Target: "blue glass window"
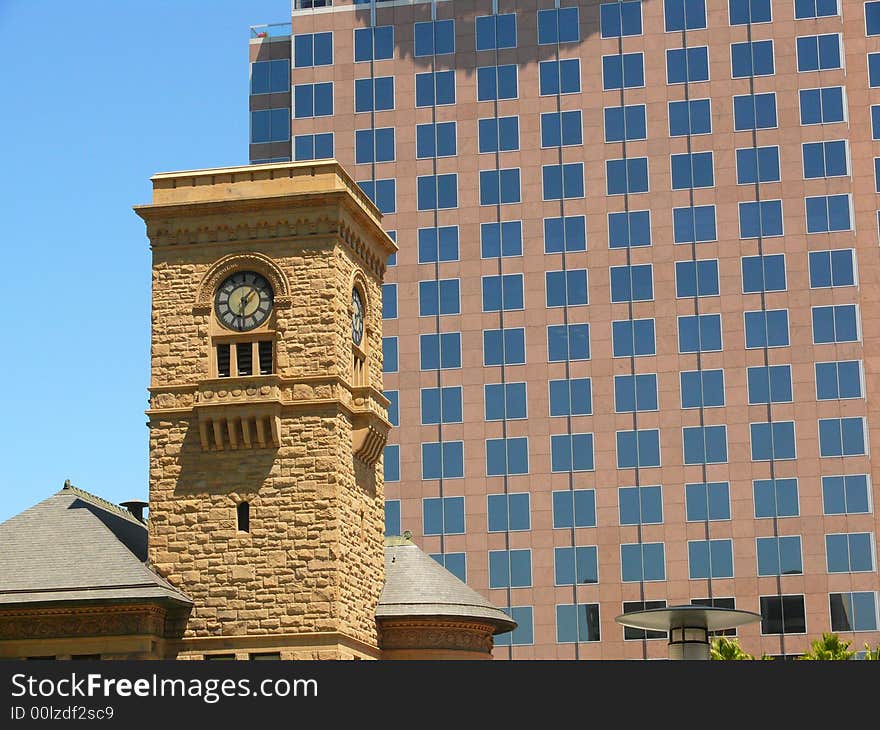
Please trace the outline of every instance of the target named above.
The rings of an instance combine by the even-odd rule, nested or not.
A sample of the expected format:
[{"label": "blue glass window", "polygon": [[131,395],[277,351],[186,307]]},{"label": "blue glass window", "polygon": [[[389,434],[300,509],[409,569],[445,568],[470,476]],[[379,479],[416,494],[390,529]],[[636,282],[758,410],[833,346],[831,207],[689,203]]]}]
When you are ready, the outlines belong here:
[{"label": "blue glass window", "polygon": [[549,381],[549,402],[550,416],[592,415],[592,391],[590,378],[573,378],[571,379],[553,380]]},{"label": "blue glass window", "polygon": [[531,549],[518,549],[516,550],[497,550],[489,551],[489,588],[529,587],[532,581],[531,572]]},{"label": "blue glass window", "polygon": [[641,264],[629,266],[612,266],[610,270],[611,302],[640,301],[653,300],[653,273],[651,264]]},{"label": "blue glass window", "polygon": [[417,205],[419,211],[454,208],[458,205],[457,173],[445,173],[447,174],[417,176]]},{"label": "blue glass window", "polygon": [[875,570],[873,533],[857,533],[829,534],[825,536],[826,547],[827,569],[828,573],[851,572],[867,572]]},{"label": "blue glass window", "polygon": [[382,319],[396,319],[398,311],[397,302],[397,284],[382,284]]},{"label": "blue glass window", "polygon": [[399,536],[401,532],[400,500],[385,500],[384,504],[385,514],[385,536]]},{"label": "blue glass window", "polygon": [[831,629],[835,632],[868,631],[876,631],[878,627],[878,617],[877,592],[863,591],[860,592],[833,593],[829,595],[829,607],[831,618]]},{"label": "blue glass window", "polygon": [[739,215],[740,237],[744,239],[752,238],[781,236],[783,232],[782,200],[764,200],[763,201],[743,202],[739,203]]},{"label": "blue glass window", "polygon": [[510,48],[515,48],[517,44],[516,13],[507,13],[496,15],[478,16],[475,21],[476,51]]},{"label": "blue glass window", "polygon": [[669,136],[679,136],[709,134],[712,130],[711,117],[711,104],[710,99],[693,99],[695,100],[672,101],[668,103],[669,127]]},{"label": "blue glass window", "polygon": [[516,606],[502,609],[506,613],[517,623],[517,627],[513,631],[497,635],[494,637],[494,646],[527,645],[532,645],[534,642],[534,624],[533,607],[529,606]]},{"label": "blue glass window", "polygon": [[482,276],[482,304],[484,312],[507,310],[522,310],[524,305],[523,284],[523,274],[506,274],[503,275]]},{"label": "blue glass window", "polygon": [[808,197],[806,199],[807,233],[817,233],[852,230],[851,199],[850,194],[839,194],[835,195]]},{"label": "blue glass window", "polygon": [[461,367],[461,334],[457,332],[435,334],[420,334],[420,370],[431,370]]},{"label": "blue glass window", "polygon": [[848,360],[850,361],[824,362],[815,363],[816,392],[818,400],[830,400],[860,398],[864,397],[862,382],[861,360]]},{"label": "blue glass window", "polygon": [[675,243],[696,243],[713,241],[717,239],[715,205],[692,206],[673,209],[673,237]]},{"label": "blue glass window", "polygon": [[729,520],[731,516],[730,509],[729,482],[712,482],[710,483],[691,483],[685,485],[686,507],[687,521],[706,521]]},{"label": "blue glass window", "polygon": [[757,563],[759,576],[792,575],[799,575],[803,573],[801,550],[801,537],[797,535],[778,537],[757,537]]},{"label": "blue glass window", "polygon": [[670,49],[666,50],[667,80],[668,84],[709,81],[709,69],[708,46],[684,48]]},{"label": "blue glass window", "polygon": [[843,86],[815,89],[801,89],[799,93],[800,119],[802,125],[835,123],[845,121],[846,115]]},{"label": "blue glass window", "polygon": [[780,180],[780,173],[779,150],[778,146],[768,146],[764,147],[753,147],[736,149],[737,184],[753,184],[759,182],[776,182]]},{"label": "blue glass window", "polygon": [[722,349],[721,321],[720,314],[704,314],[700,315],[687,315],[678,317],[678,329],[679,349],[680,353],[717,351]]},{"label": "blue glass window", "polygon": [[445,387],[425,388],[421,389],[421,424],[426,425],[445,423],[462,423],[462,386],[447,386]]},{"label": "blue glass window", "polygon": [[771,0],[729,0],[729,15],[730,25],[739,25],[753,23],[758,23],[771,22]]},{"label": "blue glass window", "polygon": [[609,107],[604,108],[605,142],[620,142],[626,140],[635,140],[646,139],[647,135],[646,122],[646,106],[643,104],[623,106]]},{"label": "blue glass window", "polygon": [[858,341],[859,335],[858,312],[855,304],[812,307],[813,340],[815,344],[822,344],[838,342],[849,342]]},{"label": "blue glass window", "polygon": [[543,200],[557,200],[565,198],[584,198],[584,167],[583,163],[567,163],[560,165],[542,165]]},{"label": "blue glass window", "polygon": [[357,130],[355,134],[355,160],[356,164],[393,161],[395,157],[395,128],[379,128],[375,129]]},{"label": "blue glass window", "polygon": [[571,472],[594,471],[593,440],[593,433],[577,433],[571,434],[551,435],[551,468],[553,472]]},{"label": "blue glass window", "polygon": [[522,255],[522,221],[506,221],[499,223],[482,223],[480,228],[481,234],[481,257],[486,258],[492,258]]},{"label": "blue glass window", "polygon": [[608,195],[648,192],[649,187],[648,176],[648,157],[635,157],[631,158],[606,160],[606,187]]},{"label": "blue glass window", "polygon": [[334,154],[333,149],[333,133],[316,134],[298,135],[294,137],[294,159],[298,161],[302,161],[333,158]]},{"label": "blue glass window", "polygon": [[658,410],[657,381],[657,374],[639,374],[635,375],[614,375],[615,412],[654,411]]},{"label": "blue glass window", "polygon": [[507,494],[490,494],[487,498],[488,532],[522,531],[529,530],[531,526],[530,517],[530,493],[509,493]]},{"label": "blue glass window", "polygon": [[695,408],[721,407],[725,405],[724,371],[720,369],[712,369],[708,370],[682,371],[680,375],[681,405],[682,409]]},{"label": "blue glass window", "polygon": [[744,131],[771,128],[777,127],[777,113],[775,92],[760,93],[734,96],[734,131]]},{"label": "blue glass window", "polygon": [[706,27],[706,0],[664,0],[665,32],[701,29]]},{"label": "blue glass window", "polygon": [[619,520],[621,525],[658,524],[663,523],[662,488],[658,485],[639,487],[624,487],[618,489]]},{"label": "blue glass window", "polygon": [[456,122],[444,122],[420,124],[416,126],[416,139],[417,159],[423,159],[437,157],[453,156],[457,155],[457,137]]},{"label": "blue glass window", "polygon": [[421,443],[422,455],[422,479],[427,480],[445,478],[464,478],[463,441],[447,441],[445,442]]},{"label": "blue glass window", "polygon": [[396,482],[400,481],[400,462],[399,445],[387,445],[384,449],[383,453],[384,475],[384,479],[386,483],[391,482]]},{"label": "blue glass window", "polygon": [[553,515],[553,525],[554,529],[578,527],[596,527],[595,489],[577,489],[575,490],[552,491]]},{"label": "blue glass window", "polygon": [[585,216],[571,216],[548,218],[544,219],[544,251],[548,254],[566,251],[585,251],[587,247],[586,236],[586,227]]},{"label": "blue glass window", "polygon": [[586,269],[569,269],[564,271],[549,271],[545,273],[546,307],[552,307],[575,306],[588,304],[588,281]]},{"label": "blue glass window", "polygon": [[380,179],[373,181],[362,181],[357,183],[372,202],[373,201],[383,214],[392,213],[396,212],[396,183],[395,179]]},{"label": "blue glass window", "polygon": [[666,579],[665,572],[665,554],[664,543],[642,543],[640,544],[624,544],[620,545],[621,563],[621,574],[623,582],[662,581]]},{"label": "blue glass window", "polygon": [[488,170],[480,171],[479,179],[480,183],[480,205],[495,205],[513,203],[519,203],[521,199],[520,186],[520,170],[516,168]]},{"label": "blue glass window", "polygon": [[[611,38],[636,35],[642,35],[642,24],[641,1],[616,2],[609,2],[600,4],[600,26],[602,38]],[[555,39],[551,40],[552,36],[548,33],[545,40],[540,40],[540,22],[542,13],[548,13],[552,11],[539,11],[539,43],[554,43]],[[559,25],[561,31],[563,25],[561,17]]]},{"label": "blue glass window", "polygon": [[849,174],[848,153],[847,142],[843,140],[809,143],[803,144],[802,149],[804,177],[808,179],[839,176],[845,176]]},{"label": "blue glass window", "polygon": [[860,417],[849,417],[845,418],[837,418],[819,419],[819,435],[820,457],[827,457],[862,455],[866,454],[865,421]]},{"label": "blue glass window", "polygon": [[436,535],[465,534],[465,511],[464,497],[446,497],[442,498],[423,498],[423,535]]},{"label": "blue glass window", "polygon": [[398,337],[383,337],[383,372],[392,373],[398,371]]},{"label": "blue glass window", "polygon": [[866,36],[880,35],[880,2],[874,1],[865,3]]},{"label": "blue glass window", "polygon": [[596,546],[577,546],[575,547],[555,547],[554,552],[555,585],[559,586],[566,585],[598,584],[598,555]]},{"label": "blue glass window", "polygon": [[684,461],[685,465],[696,464],[727,463],[727,449],[726,426],[721,425],[713,426],[683,427],[683,443]]},{"label": "blue glass window", "polygon": [[519,116],[509,116],[505,117],[480,119],[478,123],[479,153],[489,153],[519,150]]},{"label": "blue glass window", "polygon": [[841,68],[841,48],[840,35],[836,34],[818,35],[797,37],[797,68],[799,72],[806,72]]},{"label": "blue glass window", "polygon": [[581,145],[583,140],[581,110],[558,112],[541,113],[541,147],[555,147],[571,145]]},{"label": "blue glass window", "polygon": [[517,66],[512,64],[498,66],[478,67],[477,72],[477,100],[482,101],[504,99],[515,99],[518,93],[517,76]]},{"label": "blue glass window", "polygon": [[795,19],[804,19],[834,16],[839,15],[838,0],[795,0]]},{"label": "blue glass window", "polygon": [[793,399],[791,369],[791,365],[775,365],[771,366],[752,366],[747,369],[748,396],[750,405],[784,402],[791,402]]},{"label": "blue glass window", "polygon": [[[600,641],[599,603],[594,603],[588,604],[560,604],[556,606],[557,643],[583,643]],[[637,3],[623,3],[627,4],[639,4]],[[580,562],[578,567],[580,571]]]},{"label": "blue glass window", "polygon": [[621,320],[612,322],[612,334],[613,356],[618,357],[650,356],[656,354],[655,329],[653,319],[639,319],[635,320]]},{"label": "blue glass window", "polygon": [[644,65],[643,52],[608,55],[602,57],[603,73],[603,89],[609,90],[640,87],[644,86]]},{"label": "blue glass window", "polygon": [[539,62],[539,86],[541,95],[551,95],[573,93],[577,93],[581,91],[580,70],[580,62],[578,58],[573,59],[551,60]]},{"label": "blue glass window", "polygon": [[786,291],[786,271],[784,254],[766,254],[768,255],[749,256],[743,257],[741,261],[742,279],[743,293],[756,293],[764,291]]},{"label": "blue glass window", "polygon": [[784,479],[765,479],[753,481],[754,511],[756,518],[779,518],[799,516],[798,483],[797,478],[786,478]]},{"label": "blue glass window", "polygon": [[257,143],[285,141],[290,138],[291,123],[289,109],[279,108],[251,112],[251,143]]},{"label": "blue glass window", "polygon": [[641,430],[618,431],[616,435],[617,469],[660,467],[660,445],[658,429],[639,429]]},{"label": "blue glass window", "polygon": [[870,513],[872,509],[870,483],[866,474],[854,474],[854,475],[822,477],[823,507],[825,515],[844,514],[855,514]]},{"label": "blue glass window", "polygon": [[428,263],[450,261],[456,261],[459,257],[459,232],[457,226],[443,226],[436,228],[420,228],[417,233],[418,249],[418,263]]},{"label": "blue glass window", "polygon": [[752,461],[787,460],[796,458],[795,425],[793,421],[781,421],[766,423],[750,423],[751,453]]},{"label": "blue glass window", "polygon": [[506,437],[508,438],[486,439],[486,472],[487,476],[515,475],[528,473],[528,437]]},{"label": "blue glass window", "polygon": [[389,59],[393,58],[394,48],[394,29],[392,25],[361,28],[356,28],[354,32],[354,62]]},{"label": "blue glass window", "polygon": [[769,40],[735,43],[731,45],[732,78],[741,78],[755,76],[773,75],[775,73],[773,41]]},{"label": "blue glass window", "polygon": [[290,64],[288,59],[276,60],[255,62],[251,64],[251,84],[250,91],[251,95],[279,92],[290,92]]},{"label": "blue glass window", "polygon": [[548,351],[548,358],[550,362],[555,362],[569,360],[590,360],[589,324],[570,324],[568,325],[551,325],[547,327]]},{"label": "blue glass window", "polygon": [[455,88],[455,70],[447,70],[443,71],[416,73],[416,106],[420,107],[455,104],[456,97]]},{"label": "blue glass window", "polygon": [[298,68],[327,65],[332,65],[333,61],[332,32],[327,32],[313,33],[294,35],[293,39],[294,67]]},{"label": "blue glass window", "polygon": [[647,246],[651,245],[650,211],[646,210],[612,213],[608,213],[609,243],[609,248],[618,248]]},{"label": "blue glass window", "polygon": [[389,110],[394,109],[394,76],[385,76],[373,78],[363,78],[355,80],[355,112],[363,112]]},{"label": "blue glass window", "polygon": [[418,22],[414,23],[414,56],[418,57],[453,53],[455,49],[455,28],[453,19]]},{"label": "blue glass window", "polygon": [[448,553],[430,554],[430,557],[463,582],[467,582],[466,561],[466,554],[462,552],[446,552]]},{"label": "blue glass window", "polygon": [[527,387],[525,382],[512,382],[512,383],[484,384],[485,420],[490,421],[508,419],[525,419],[527,415]]},{"label": "blue glass window", "polygon": [[692,153],[672,154],[671,159],[671,168],[672,190],[714,186],[713,152],[700,152]]},{"label": "blue glass window", "polygon": [[713,539],[711,540],[702,540],[688,541],[688,552],[689,578],[693,580],[713,578],[733,578],[733,560],[732,539]]},{"label": "blue glass window", "polygon": [[484,330],[483,335],[484,366],[521,364],[525,364],[525,335],[524,328],[499,329]]},{"label": "blue glass window", "polygon": [[388,419],[392,426],[399,426],[399,391],[395,390],[387,390],[383,392],[385,396],[390,402],[387,412],[388,414]]},{"label": "blue glass window", "polygon": [[748,311],[744,313],[745,327],[745,338],[746,348],[779,347],[789,346],[788,310],[784,309],[772,310]]},{"label": "blue glass window", "polygon": [[717,296],[719,292],[719,284],[718,263],[716,259],[706,260],[679,261],[675,263],[676,285],[676,296],[680,298],[704,296]]}]

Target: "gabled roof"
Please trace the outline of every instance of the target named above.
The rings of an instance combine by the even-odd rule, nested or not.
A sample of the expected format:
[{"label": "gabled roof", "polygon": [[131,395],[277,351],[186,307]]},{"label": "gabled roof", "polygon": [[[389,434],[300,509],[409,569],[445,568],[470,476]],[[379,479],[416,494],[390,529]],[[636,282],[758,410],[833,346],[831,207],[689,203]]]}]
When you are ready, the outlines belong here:
[{"label": "gabled roof", "polygon": [[486,620],[496,625],[495,634],[506,632],[516,628],[516,622],[405,538],[387,538],[385,550],[385,583],[376,612],[376,618],[432,617],[465,620],[469,619]]},{"label": "gabled roof", "polygon": [[82,490],[66,485],[62,490],[27,510],[0,524],[0,606],[14,607],[34,604],[91,601],[163,600],[188,605],[191,600],[152,570],[147,563],[147,527],[124,509]]}]

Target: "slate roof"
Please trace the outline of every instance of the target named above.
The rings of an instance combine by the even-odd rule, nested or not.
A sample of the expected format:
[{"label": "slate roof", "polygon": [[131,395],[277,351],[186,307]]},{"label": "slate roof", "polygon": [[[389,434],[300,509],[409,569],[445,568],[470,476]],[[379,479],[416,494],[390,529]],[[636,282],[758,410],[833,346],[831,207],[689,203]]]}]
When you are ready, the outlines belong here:
[{"label": "slate roof", "polygon": [[496,625],[495,634],[511,631],[517,624],[508,616],[405,538],[386,538],[385,559],[386,579],[376,612],[376,618],[407,617],[440,617],[454,619],[481,619],[488,620]]},{"label": "slate roof", "polygon": [[162,600],[189,605],[192,601],[151,569],[147,563],[147,527],[120,507],[77,488],[66,485],[62,490],[0,525],[0,606],[14,607],[21,605],[81,601],[100,601]]}]

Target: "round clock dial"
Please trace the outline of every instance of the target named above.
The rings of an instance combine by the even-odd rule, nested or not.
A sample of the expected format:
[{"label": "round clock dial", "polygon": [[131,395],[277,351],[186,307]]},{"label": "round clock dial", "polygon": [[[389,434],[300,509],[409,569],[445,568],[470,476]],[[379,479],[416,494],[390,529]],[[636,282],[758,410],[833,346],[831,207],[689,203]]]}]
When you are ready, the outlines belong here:
[{"label": "round clock dial", "polygon": [[354,289],[352,293],[352,340],[356,345],[360,345],[363,339],[364,319],[364,306],[362,298],[358,290]]},{"label": "round clock dial", "polygon": [[273,300],[273,290],[268,281],[261,275],[253,272],[237,272],[224,280],[218,288],[215,299],[216,314],[223,326],[236,331],[247,331],[258,327],[265,322],[271,312]]}]

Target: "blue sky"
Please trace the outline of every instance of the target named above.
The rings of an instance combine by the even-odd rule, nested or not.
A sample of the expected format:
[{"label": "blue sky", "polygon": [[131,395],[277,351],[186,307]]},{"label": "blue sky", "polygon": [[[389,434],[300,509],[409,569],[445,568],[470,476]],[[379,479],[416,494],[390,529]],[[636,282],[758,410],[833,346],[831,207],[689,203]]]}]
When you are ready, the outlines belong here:
[{"label": "blue sky", "polygon": [[103,0],[75,3],[58,0],[0,0],[0,87],[4,101],[0,122],[0,195],[3,286],[0,293],[0,349],[0,522],[60,489],[65,480],[114,501],[148,497],[148,432],[145,426],[149,372],[150,257],[144,226],[130,206],[150,202],[149,176],[157,172],[248,163],[248,27],[253,24],[289,21],[290,0],[154,0],[148,4]]}]

